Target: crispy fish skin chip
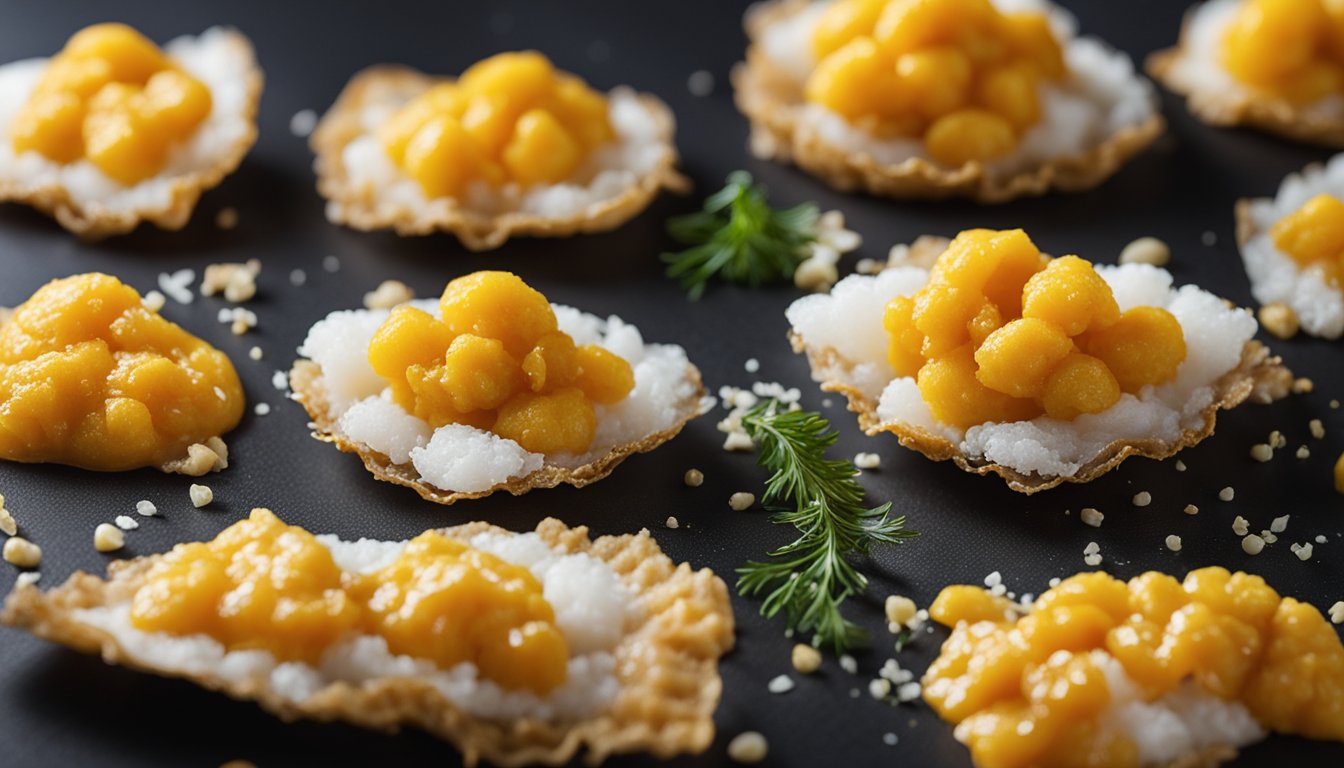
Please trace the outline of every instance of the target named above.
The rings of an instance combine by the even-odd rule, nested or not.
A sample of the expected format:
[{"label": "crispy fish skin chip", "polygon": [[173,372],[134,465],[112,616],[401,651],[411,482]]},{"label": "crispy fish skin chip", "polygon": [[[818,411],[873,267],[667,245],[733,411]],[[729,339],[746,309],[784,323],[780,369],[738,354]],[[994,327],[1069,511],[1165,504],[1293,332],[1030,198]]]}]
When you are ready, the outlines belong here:
[{"label": "crispy fish skin chip", "polygon": [[692,394],[677,404],[678,417],[670,427],[632,442],[616,446],[606,454],[589,463],[573,468],[549,464],[525,476],[514,478],[483,491],[469,492],[448,491],[426,483],[411,464],[395,464],[386,456],[350,439],[340,432],[338,425],[339,415],[332,412],[320,366],[308,360],[299,360],[291,370],[289,379],[293,399],[304,407],[312,421],[314,438],[333,444],[342,451],[358,454],[368,470],[376,479],[411,488],[428,501],[448,505],[464,500],[483,497],[500,490],[519,495],[538,488],[551,488],[563,484],[582,487],[605,478],[629,455],[651,451],[676,436],[688,422],[700,413],[699,400],[705,393],[698,369],[689,363],[684,375],[694,385]]},{"label": "crispy fish skin chip", "polygon": [[[1202,412],[1199,426],[1183,430],[1179,440],[1117,440],[1104,447],[1072,476],[1025,474],[1010,467],[963,454],[956,442],[923,428],[899,422],[884,422],[878,415],[878,401],[853,384],[853,370],[858,361],[849,360],[830,347],[810,346],[802,335],[792,330],[789,337],[794,350],[807,356],[814,380],[820,382],[822,390],[844,394],[849,410],[858,414],[859,427],[870,436],[886,432],[895,435],[901,445],[936,461],[952,460],[962,470],[979,475],[998,474],[1012,490],[1029,495],[1067,483],[1087,483],[1114,469],[1132,455],[1162,460],[1198,443],[1213,434],[1218,410],[1229,410],[1244,402],[1269,403],[1288,395],[1293,379],[1292,373],[1259,341],[1247,340],[1238,365],[1213,383],[1214,398]],[[923,236],[907,247],[894,249],[893,266],[930,267],[950,242],[944,238]]]},{"label": "crispy fish skin chip", "polygon": [[[213,164],[208,167],[172,177],[168,198],[165,203],[145,205],[131,209],[115,209],[76,200],[65,186],[58,184],[30,184],[20,180],[0,177],[0,202],[13,202],[25,204],[54,217],[61,226],[85,240],[95,240],[130,232],[143,222],[149,222],[164,230],[174,231],[182,229],[189,220],[202,193],[216,186],[237,168],[257,139],[256,116],[263,85],[263,74],[256,62],[254,50],[248,38],[232,29],[223,31],[232,56],[248,61],[245,108],[241,115],[248,126],[232,143],[220,151]],[[141,183],[159,181],[157,176]]]},{"label": "crispy fish skin chip", "polygon": [[[608,565],[644,610],[636,626],[629,625],[614,651],[620,691],[606,712],[573,722],[556,722],[527,718],[500,722],[474,717],[451,704],[429,683],[415,678],[384,678],[357,685],[334,681],[303,701],[294,701],[270,689],[267,680],[237,680],[209,674],[186,674],[161,665],[159,660],[134,657],[109,633],[79,621],[74,611],[128,601],[163,554],[111,563],[106,580],[80,572],[63,585],[44,593],[32,585],[17,587],[7,598],[0,622],[85,653],[98,654],[107,662],[170,677],[182,677],[237,699],[252,701],[282,719],[341,720],[370,729],[394,732],[405,726],[418,727],[456,745],[469,767],[483,761],[500,766],[567,763],[582,751],[585,762],[594,766],[613,754],[646,751],[662,758],[706,749],[714,738],[713,712],[722,693],[717,660],[734,646],[734,621],[725,583],[709,569],[693,570],[688,563],[673,564],[646,530],[634,535],[606,536],[591,540],[585,527],[570,528],[550,517],[536,526],[539,537],[558,553],[586,553]],[[477,522],[441,530],[444,535],[465,541],[480,533],[513,534],[489,524]]]},{"label": "crispy fish skin chip", "polygon": [[452,233],[471,251],[495,250],[513,236],[561,237],[579,233],[597,233],[614,229],[644,210],[663,188],[681,193],[689,190],[690,182],[675,169],[679,158],[673,143],[675,121],[669,108],[653,94],[639,94],[639,101],[658,123],[657,139],[667,150],[655,168],[621,193],[568,217],[550,217],[519,211],[496,213],[478,212],[456,203],[435,212],[418,212],[407,207],[379,202],[376,189],[359,188],[351,182],[342,153],[350,142],[367,133],[360,114],[373,105],[393,110],[436,84],[453,78],[429,76],[411,68],[393,65],[377,65],[361,71],[352,78],[310,137],[310,145],[316,156],[317,190],[327,200],[326,215],[331,222],[366,231],[391,228],[404,237],[442,232]]},{"label": "crispy fish skin chip", "polygon": [[1247,88],[1231,89],[1205,88],[1193,79],[1185,76],[1179,66],[1183,58],[1189,55],[1188,45],[1193,9],[1183,23],[1179,44],[1175,47],[1155,52],[1146,59],[1145,68],[1152,77],[1170,90],[1187,98],[1187,107],[1192,114],[1208,124],[1226,127],[1244,125],[1296,141],[1344,149],[1344,121],[1314,112],[1306,105],[1296,105],[1286,100],[1255,92]]},{"label": "crispy fish skin chip", "polygon": [[1058,157],[1034,169],[1006,177],[992,176],[980,162],[972,162],[956,169],[947,169],[917,156],[895,165],[883,165],[866,153],[856,153],[827,141],[817,129],[799,118],[799,109],[803,104],[803,84],[769,60],[756,42],[764,28],[804,10],[808,0],[771,0],[749,12],[745,24],[750,40],[745,61],[731,71],[736,104],[751,122],[753,151],[759,156],[793,163],[845,193],[858,190],[900,200],[966,198],[985,204],[1004,203],[1020,197],[1042,195],[1052,190],[1072,192],[1093,188],[1112,176],[1125,162],[1151,144],[1164,131],[1165,121],[1155,112],[1141,124],[1122,129],[1086,153]]}]

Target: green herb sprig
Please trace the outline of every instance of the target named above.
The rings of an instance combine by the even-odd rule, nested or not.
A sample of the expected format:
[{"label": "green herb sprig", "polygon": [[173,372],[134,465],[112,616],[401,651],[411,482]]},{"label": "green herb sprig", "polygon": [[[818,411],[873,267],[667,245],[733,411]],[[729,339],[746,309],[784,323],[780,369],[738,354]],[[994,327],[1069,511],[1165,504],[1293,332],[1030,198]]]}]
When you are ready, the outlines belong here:
[{"label": "green herb sprig", "polygon": [[765,186],[754,184],[750,173],[737,171],[728,176],[726,186],[706,199],[702,211],[672,218],[667,223],[668,232],[676,241],[692,247],[677,253],[664,253],[661,259],[668,264],[667,275],[679,281],[692,301],[701,298],[709,280],[716,275],[730,282],[746,283],[754,287],[771,280],[789,278],[806,255],[802,247],[815,240],[819,213],[816,204],[806,203],[782,211],[769,207]]},{"label": "green herb sprig", "polygon": [[865,555],[875,544],[900,544],[919,533],[904,528],[905,516],[890,517],[891,502],[870,508],[864,506],[865,491],[854,478],[859,472],[850,461],[825,459],[825,452],[838,438],[825,418],[816,412],[783,410],[775,400],[764,401],[742,417],[742,425],[759,447],[758,464],[774,472],[766,483],[765,504],[789,501],[794,507],[779,510],[771,521],[795,526],[801,535],[796,541],[768,553],[769,561],[751,562],[738,569],[737,589],[743,596],[765,595],[760,613],[769,618],[783,612],[790,627],[819,645],[828,645],[838,654],[867,641],[865,631],[840,613],[844,601],[865,591],[869,580],[850,563],[850,556]]}]

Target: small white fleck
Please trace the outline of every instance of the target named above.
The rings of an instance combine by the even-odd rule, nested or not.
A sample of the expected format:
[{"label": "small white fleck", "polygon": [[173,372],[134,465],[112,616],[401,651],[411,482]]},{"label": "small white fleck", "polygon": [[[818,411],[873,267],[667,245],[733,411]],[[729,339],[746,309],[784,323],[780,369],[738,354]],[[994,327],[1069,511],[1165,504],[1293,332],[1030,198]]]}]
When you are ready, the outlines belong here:
[{"label": "small white fleck", "polygon": [[36,584],[40,580],[41,576],[40,572],[30,571],[26,571],[17,576],[15,582],[15,588],[22,588]]},{"label": "small white fleck", "polygon": [[1100,550],[1099,544],[1094,541],[1090,541],[1086,546],[1084,550],[1085,555],[1098,553]]},{"label": "small white fleck", "polygon": [[1199,513],[1199,509],[1196,505],[1192,504],[1187,504],[1184,508],[1184,512],[1189,515],[1195,515]]},{"label": "small white fleck", "polygon": [[302,138],[310,135],[317,125],[318,119],[317,113],[311,109],[302,109],[297,112],[290,118],[289,129],[292,135]]},{"label": "small white fleck", "polygon": [[1314,538],[1315,542],[1319,544],[1323,544],[1328,542],[1328,538],[1323,534],[1319,534]]},{"label": "small white fleck", "polygon": [[1344,601],[1338,601],[1332,605],[1329,611],[1330,621],[1335,624],[1344,624]]},{"label": "small white fleck", "polygon": [[139,515],[148,517],[155,516],[158,514],[156,506],[150,500],[139,500],[136,505],[136,511]]},{"label": "small white fleck", "polygon": [[670,529],[677,529],[679,526],[679,522],[675,516],[669,516],[665,522],[665,526]]},{"label": "small white fleck", "polygon": [[322,264],[324,270],[329,273],[334,273],[339,271],[341,266],[339,259],[333,255],[328,255],[324,257]]},{"label": "small white fleck", "polygon": [[1325,432],[1323,424],[1320,419],[1313,419],[1309,421],[1309,430],[1314,439],[1323,439]]},{"label": "small white fleck", "polygon": [[1250,457],[1255,461],[1263,463],[1270,461],[1273,457],[1273,450],[1270,445],[1263,443],[1252,445],[1250,452]]},{"label": "small white fleck", "polygon": [[727,748],[727,753],[730,759],[739,764],[753,764],[762,762],[768,756],[768,742],[764,736],[758,732],[748,731],[739,734],[730,741]]},{"label": "small white fleck", "polygon": [[1057,586],[1061,583],[1061,579],[1058,577],[1052,577],[1048,583],[1049,588],[1053,588]]},{"label": "small white fleck", "polygon": [[1184,472],[1187,470],[1187,466],[1181,459],[1177,459],[1174,464],[1176,471],[1180,472]]},{"label": "small white fleck", "polygon": [[1225,502],[1229,502],[1233,500],[1235,495],[1235,490],[1230,485],[1220,490],[1218,495],[1219,499]]},{"label": "small white fleck", "polygon": [[1271,523],[1270,531],[1276,534],[1285,532],[1291,515],[1284,515],[1274,518]]},{"label": "small white fleck", "polygon": [[744,366],[745,371],[749,373],[755,373],[759,371],[760,367],[759,361],[755,358],[751,358],[745,361]]},{"label": "small white fleck", "polygon": [[787,675],[782,674],[770,680],[767,686],[769,692],[773,694],[781,694],[791,691],[795,686],[794,681]]},{"label": "small white fleck", "polygon": [[991,588],[991,589],[1002,585],[1002,576],[1000,572],[996,570],[986,576],[983,581],[986,587]]},{"label": "small white fleck", "polygon": [[859,469],[870,470],[879,468],[881,464],[881,459],[880,455],[876,453],[861,452],[856,454],[853,460],[854,465]]},{"label": "small white fleck", "polygon": [[835,404],[831,398],[825,398],[821,401],[821,405],[825,408],[830,408]]},{"label": "small white fleck", "polygon": [[736,511],[743,511],[748,509],[753,506],[756,500],[753,494],[746,492],[736,492],[730,497],[729,504],[730,508]]},{"label": "small white fleck", "polygon": [[222,388],[218,386],[214,386],[213,389],[214,394],[222,401],[227,399],[227,395]]},{"label": "small white fleck", "polygon": [[103,553],[117,551],[124,547],[125,539],[124,532],[115,526],[107,523],[100,523],[95,528],[93,540],[96,551]]},{"label": "small white fleck", "polygon": [[898,701],[902,703],[910,702],[919,698],[922,692],[922,685],[918,682],[909,682],[897,686],[896,693]]},{"label": "small white fleck", "polygon": [[133,530],[139,528],[139,523],[132,517],[125,515],[118,515],[114,521],[116,526],[124,530]]},{"label": "small white fleck", "polygon": [[287,372],[277,370],[273,373],[272,380],[272,384],[274,388],[280,391],[287,391],[289,388],[289,382]]},{"label": "small white fleck", "polygon": [[838,663],[841,668],[848,673],[853,674],[857,674],[857,662],[852,655],[844,654],[839,657]]},{"label": "small white fleck", "polygon": [[1101,527],[1105,515],[1098,510],[1093,508],[1083,508],[1080,513],[1080,518],[1082,522],[1092,527]]},{"label": "small white fleck", "polygon": [[890,732],[883,734],[882,740],[885,745],[894,746],[898,743],[898,738],[897,734]]},{"label": "small white fleck", "polygon": [[210,487],[200,484],[191,484],[189,490],[189,494],[191,502],[195,508],[200,508],[210,504],[213,500],[213,492]]},{"label": "small white fleck", "polygon": [[1301,445],[1297,450],[1295,454],[1296,458],[1303,460],[1310,458],[1310,449],[1305,445]]},{"label": "small white fleck", "polygon": [[687,87],[692,96],[703,97],[710,95],[713,91],[715,83],[715,79],[712,73],[706,70],[697,70],[690,75],[687,82]]},{"label": "small white fleck", "polygon": [[293,269],[290,273],[289,279],[291,284],[296,287],[301,287],[306,283],[307,277],[306,272],[302,269]]},{"label": "small white fleck", "polygon": [[1245,536],[1249,531],[1249,521],[1239,515],[1234,520],[1232,526],[1233,531],[1239,536]]},{"label": "small white fleck", "polygon": [[260,361],[263,357],[263,350],[258,346],[254,346],[249,349],[248,357],[254,361]]},{"label": "small white fleck", "polygon": [[1256,555],[1263,551],[1266,544],[1265,540],[1256,534],[1250,534],[1243,538],[1241,544],[1244,551],[1250,555]]},{"label": "small white fleck", "polygon": [[163,293],[157,290],[150,290],[142,297],[142,304],[148,309],[153,312],[159,312],[166,305],[166,298]]},{"label": "small white fleck", "polygon": [[877,678],[870,681],[868,686],[869,695],[875,699],[883,699],[891,693],[892,689],[892,685],[890,681],[883,678]]},{"label": "small white fleck", "polygon": [[696,468],[691,468],[686,471],[683,477],[683,483],[689,487],[700,487],[704,481],[704,476],[702,471]]},{"label": "small white fleck", "polygon": [[254,411],[257,416],[267,416],[271,411],[271,406],[267,403],[262,402],[255,405]]},{"label": "small white fleck", "polygon": [[1135,495],[1132,500],[1133,505],[1137,507],[1146,507],[1151,503],[1152,497],[1150,493],[1146,491],[1142,491]]},{"label": "small white fleck", "polygon": [[1168,535],[1165,539],[1165,544],[1168,549],[1174,552],[1179,552],[1182,547],[1182,540],[1180,536],[1172,534],[1174,535]]},{"label": "small white fleck", "polygon": [[1311,559],[1314,549],[1313,544],[1308,543],[1304,544],[1294,544],[1289,549],[1302,561],[1307,561]]},{"label": "small white fleck", "polygon": [[1097,553],[1085,555],[1084,560],[1085,564],[1091,567],[1095,567],[1101,564],[1103,560],[1102,556]]}]

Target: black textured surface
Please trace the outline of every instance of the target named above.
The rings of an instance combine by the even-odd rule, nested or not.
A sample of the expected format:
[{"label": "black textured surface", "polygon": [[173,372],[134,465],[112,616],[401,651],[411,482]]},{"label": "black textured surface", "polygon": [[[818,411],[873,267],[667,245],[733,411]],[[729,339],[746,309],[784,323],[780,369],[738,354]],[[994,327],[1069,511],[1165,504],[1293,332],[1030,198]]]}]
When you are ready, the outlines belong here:
[{"label": "black textured surface", "polygon": [[[220,300],[168,305],[163,314],[231,354],[253,403],[271,403],[270,416],[249,415],[229,438],[233,466],[207,479],[217,501],[201,511],[187,502],[188,479],[144,471],[109,476],[54,466],[0,465],[0,487],[26,534],[44,547],[43,586],[54,586],[78,568],[101,573],[108,559],[92,550],[92,530],[148,497],[163,513],[129,534],[122,557],[163,551],[179,541],[208,538],[258,504],[270,506],[288,521],[346,537],[403,538],[433,527],[480,519],[525,530],[550,513],[606,534],[652,528],[668,554],[730,577],[735,566],[790,538],[759,511],[731,513],[726,500],[735,490],[759,491],[763,476],[747,455],[723,453],[714,415],[702,418],[658,453],[631,458],[608,479],[585,490],[558,489],[439,507],[369,477],[355,458],[309,439],[302,410],[271,387],[271,373],[288,367],[308,326],[331,309],[353,307],[383,278],[402,278],[422,296],[437,294],[449,278],[484,267],[514,270],[555,300],[636,323],[647,339],[684,344],[712,387],[775,379],[803,389],[805,406],[822,409],[822,397],[785,341],[784,307],[799,294],[785,285],[754,292],[720,287],[692,305],[660,273],[664,218],[692,207],[732,169],[745,167],[769,184],[779,205],[808,200],[842,210],[867,243],[844,266],[927,232],[948,235],[969,226],[1025,227],[1043,249],[1109,262],[1136,235],[1157,235],[1172,245],[1177,283],[1196,283],[1244,304],[1251,298],[1233,240],[1232,204],[1238,196],[1271,194],[1282,175],[1329,154],[1246,132],[1209,129],[1191,120],[1178,100],[1164,96],[1170,132],[1099,191],[986,208],[960,203],[918,205],[838,195],[796,170],[753,161],[745,152],[746,124],[732,106],[726,75],[743,51],[739,4],[713,0],[660,3],[275,3],[0,2],[0,61],[51,54],[80,26],[115,16],[161,41],[215,24],[235,24],[253,39],[267,76],[259,143],[236,174],[205,196],[191,225],[179,234],[147,230],[97,245],[81,244],[44,217],[15,205],[0,206],[0,305],[14,305],[52,277],[102,269],[146,292],[160,271],[256,257],[263,261],[255,332],[238,339],[215,319]],[[785,696],[766,693],[767,680],[790,669],[782,623],[763,621],[753,601],[735,598],[739,645],[723,664],[724,697],[716,716],[720,736],[706,754],[674,765],[726,765],[726,741],[744,729],[762,730],[771,742],[770,765],[970,765],[965,751],[925,706],[890,707],[869,699],[865,686],[892,651],[879,608],[882,596],[897,591],[926,605],[945,583],[978,581],[998,569],[1011,590],[1040,593],[1049,578],[1081,571],[1084,545],[1097,540],[1111,572],[1127,578],[1151,567],[1178,574],[1210,563],[1260,572],[1278,589],[1325,607],[1344,596],[1344,509],[1330,487],[1329,470],[1344,441],[1344,413],[1326,405],[1344,393],[1340,346],[1304,337],[1272,344],[1298,373],[1316,380],[1316,393],[1223,415],[1215,437],[1181,455],[1190,470],[1138,459],[1094,483],[1027,497],[900,449],[892,438],[864,439],[838,399],[825,410],[842,433],[837,456],[876,450],[883,468],[863,476],[873,501],[890,500],[925,535],[870,562],[871,597],[849,609],[876,638],[875,651],[858,655],[860,675],[842,673],[832,659]],[[556,241],[517,241],[492,254],[469,254],[448,237],[409,239],[348,231],[325,223],[305,141],[288,133],[289,117],[301,108],[326,108],[350,74],[371,63],[402,62],[434,72],[454,72],[496,50],[536,47],[601,88],[626,83],[660,94],[677,113],[684,168],[698,184],[694,198],[665,197],[616,233]],[[352,764],[455,765],[460,759],[450,747],[415,731],[389,737],[335,724],[283,724],[256,709],[184,683],[129,672],[0,628],[0,764],[8,766],[212,766],[240,757],[264,766]],[[1172,0],[1070,2],[1083,28],[1140,57],[1175,40],[1181,8]],[[1340,765],[1342,747],[1274,737],[1246,751],[1237,765]],[[1230,524],[1241,513],[1258,529],[1291,512],[1289,531],[1256,559],[1243,554]],[[1266,465],[1248,459],[1248,449],[1274,429],[1285,432],[1290,448]],[[942,632],[922,636],[899,659],[920,671],[936,652]],[[715,74],[713,95],[693,98],[685,81],[698,68]],[[1288,544],[1328,535],[1311,562],[1298,562]],[[226,233],[212,223],[223,206],[237,207],[241,223]],[[1076,511],[1088,505],[1107,514],[1100,530],[1081,525]],[[702,488],[685,488],[680,477],[692,465],[706,473]],[[1141,489],[1152,492],[1152,506],[1135,509],[1129,499]],[[308,285],[294,289],[287,276],[295,267],[307,270]],[[1308,436],[1310,418],[1326,422],[1325,441]],[[0,592],[8,592],[17,572],[2,565]],[[1180,554],[1162,546],[1170,532],[1184,538]],[[1217,491],[1234,485],[1235,502],[1218,502]],[[1303,442],[1313,451],[1305,462],[1290,455]],[[649,758],[633,755],[612,765],[645,765]],[[340,259],[338,273],[322,270],[328,254]],[[254,343],[266,351],[261,363],[246,356]],[[744,373],[743,362],[760,359],[759,374]],[[675,532],[662,527],[669,514],[682,521]]]}]

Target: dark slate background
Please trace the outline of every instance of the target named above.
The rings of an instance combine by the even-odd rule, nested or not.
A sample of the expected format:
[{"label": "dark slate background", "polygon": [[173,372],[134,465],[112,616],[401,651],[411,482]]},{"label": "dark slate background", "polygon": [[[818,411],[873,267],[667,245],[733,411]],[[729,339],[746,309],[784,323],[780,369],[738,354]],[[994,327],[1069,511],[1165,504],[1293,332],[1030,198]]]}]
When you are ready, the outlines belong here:
[{"label": "dark slate background", "polygon": [[[14,305],[53,277],[93,270],[109,271],[145,292],[160,271],[261,258],[258,330],[238,339],[217,321],[218,299],[168,305],[164,314],[232,355],[252,403],[271,403],[270,416],[248,416],[229,438],[232,467],[208,479],[217,501],[203,511],[190,508],[188,479],[148,471],[104,475],[55,466],[0,466],[0,489],[27,535],[44,547],[43,585],[56,585],[78,568],[100,573],[109,559],[90,546],[94,527],[150,498],[163,513],[128,534],[124,557],[164,551],[178,541],[207,539],[260,504],[291,522],[348,537],[405,538],[429,528],[480,519],[525,530],[550,513],[605,534],[652,528],[669,555],[730,576],[737,565],[791,539],[760,510],[732,513],[726,499],[738,489],[759,492],[763,475],[748,455],[723,453],[715,415],[702,418],[659,452],[630,459],[610,478],[584,491],[565,488],[439,507],[367,476],[357,459],[309,439],[303,412],[270,386],[272,371],[288,367],[307,328],[331,309],[354,307],[382,278],[402,278],[422,296],[435,295],[450,278],[481,268],[512,269],[555,300],[637,323],[648,340],[684,344],[712,387],[773,379],[803,388],[805,406],[824,408],[804,362],[789,351],[783,309],[800,294],[787,284],[754,291],[719,286],[693,305],[661,273],[665,218],[691,209],[733,169],[746,168],[768,184],[778,205],[810,200],[843,210],[866,244],[843,267],[924,233],[950,235],[965,227],[1025,227],[1043,249],[1108,263],[1135,236],[1156,235],[1172,245],[1177,283],[1197,283],[1244,305],[1252,299],[1233,241],[1233,203],[1239,196],[1272,194],[1281,176],[1330,154],[1248,132],[1211,129],[1190,120],[1179,100],[1163,95],[1170,132],[1098,191],[987,208],[963,203],[907,204],[836,194],[799,171],[752,160],[745,151],[746,125],[731,103],[727,72],[743,56],[742,4],[717,0],[633,4],[597,1],[464,3],[173,2],[0,2],[0,61],[49,55],[77,28],[106,19],[129,22],[159,41],[217,24],[235,25],[252,37],[267,76],[258,143],[238,172],[204,197],[190,226],[178,234],[148,230],[94,245],[80,243],[44,217],[15,205],[0,206],[0,305]],[[1027,497],[900,449],[892,438],[864,439],[838,399],[826,411],[842,434],[836,455],[880,452],[883,467],[862,477],[874,502],[889,500],[924,535],[902,549],[878,551],[864,568],[873,578],[871,594],[848,609],[876,638],[854,677],[828,661],[784,696],[766,693],[767,680],[791,669],[782,622],[760,619],[755,601],[736,599],[738,647],[723,663],[724,696],[716,717],[720,735],[705,755],[671,761],[684,766],[724,765],[726,741],[747,728],[769,736],[772,765],[969,765],[967,753],[924,705],[895,707],[869,699],[865,685],[893,650],[881,616],[881,597],[897,591],[925,605],[948,583],[978,581],[998,569],[1011,590],[1040,593],[1050,578],[1080,571],[1085,544],[1099,541],[1109,571],[1126,578],[1151,568],[1177,573],[1212,564],[1261,572],[1276,588],[1325,608],[1344,596],[1344,514],[1330,484],[1330,467],[1344,444],[1344,413],[1326,405],[1344,393],[1340,346],[1306,337],[1272,344],[1296,371],[1317,381],[1316,393],[1225,415],[1214,437],[1182,455],[1190,471],[1177,474],[1171,463],[1134,460],[1097,482]],[[448,236],[409,239],[348,231],[324,221],[305,141],[287,130],[296,110],[327,107],[350,75],[366,65],[394,61],[449,74],[499,50],[536,47],[602,89],[625,82],[663,97],[679,116],[678,144],[697,191],[690,199],[667,196],[615,233],[553,241],[516,241],[493,253],[469,254]],[[213,766],[239,757],[270,766],[350,764],[455,765],[455,750],[417,731],[389,737],[335,724],[283,724],[255,708],[180,682],[136,674],[0,628],[0,764],[8,766]],[[1072,1],[1082,27],[1140,58],[1175,41],[1182,4],[1170,0]],[[1344,748],[1276,737],[1246,751],[1237,765],[1340,765]],[[1258,529],[1291,512],[1289,532],[1255,559],[1242,553],[1230,522],[1241,513]],[[1253,463],[1247,450],[1275,428],[1288,435],[1290,449],[1268,464]],[[920,671],[936,653],[942,632],[922,636],[899,660]],[[700,68],[714,73],[715,91],[705,99],[690,95],[686,78]],[[1328,535],[1311,562],[1298,562],[1288,544]],[[238,228],[221,232],[212,222],[227,205],[241,214]],[[1078,522],[1084,505],[1107,514],[1100,531]],[[702,488],[683,487],[682,473],[694,465],[706,473]],[[296,290],[287,279],[294,267],[308,271],[308,285]],[[1152,506],[1134,509],[1129,499],[1141,489],[1152,492]],[[1171,532],[1184,537],[1183,552],[1169,553],[1162,543]],[[1325,441],[1309,439],[1310,418],[1325,420]],[[0,592],[8,591],[17,571],[1,565]],[[339,273],[322,271],[326,254],[340,258]],[[1290,452],[1305,441],[1313,456],[1300,462]],[[1218,502],[1217,491],[1231,483],[1236,501]],[[254,343],[266,350],[260,363],[246,357]],[[643,765],[651,760],[635,755],[612,765]],[[742,364],[754,356],[762,369],[749,375]],[[675,532],[661,526],[670,514],[682,521]],[[1180,511],[1191,501],[1202,509],[1194,518]]]}]

